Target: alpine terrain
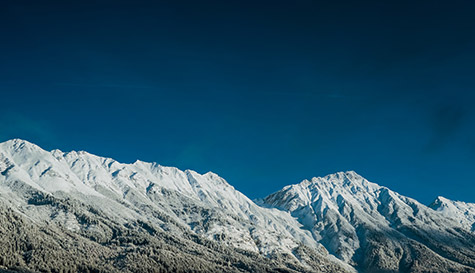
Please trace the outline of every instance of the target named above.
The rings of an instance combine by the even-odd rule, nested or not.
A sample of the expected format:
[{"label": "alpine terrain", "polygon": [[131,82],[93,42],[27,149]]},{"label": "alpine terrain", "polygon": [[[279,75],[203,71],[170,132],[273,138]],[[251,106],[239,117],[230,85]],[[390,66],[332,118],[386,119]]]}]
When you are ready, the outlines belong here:
[{"label": "alpine terrain", "polygon": [[210,172],[205,174],[139,161],[132,164],[126,164],[80,151],[63,152],[59,150],[46,151],[27,141],[16,139],[0,143],[0,272],[475,272],[475,204],[454,201],[439,197],[428,206],[368,181],[354,172],[341,172],[291,185],[262,199],[252,201],[216,174]]}]

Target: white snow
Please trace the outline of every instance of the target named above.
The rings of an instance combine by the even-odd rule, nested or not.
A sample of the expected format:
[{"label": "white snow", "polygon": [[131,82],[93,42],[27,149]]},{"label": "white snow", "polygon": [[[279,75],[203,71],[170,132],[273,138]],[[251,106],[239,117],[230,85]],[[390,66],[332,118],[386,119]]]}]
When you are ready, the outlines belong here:
[{"label": "white snow", "polygon": [[430,207],[448,217],[452,218],[467,229],[472,230],[470,231],[475,232],[475,203],[469,203],[458,201],[453,201],[443,197],[439,196],[430,206]]},{"label": "white snow", "polygon": [[[109,158],[101,157],[82,151],[63,152],[59,150],[48,152],[33,144],[23,140],[15,139],[0,144],[0,172],[5,172],[0,178],[0,192],[6,193],[10,181],[21,180],[35,188],[49,193],[64,192],[73,196],[88,204],[98,206],[106,212],[119,218],[145,219],[161,223],[142,209],[144,205],[163,211],[173,216],[178,222],[211,239],[218,237],[225,238],[224,243],[243,249],[270,254],[276,252],[286,253],[292,255],[292,251],[300,242],[317,250],[320,245],[313,238],[310,232],[301,228],[301,224],[288,213],[279,210],[260,207],[217,175],[211,172],[200,174],[191,170],[183,171],[173,167],[167,167],[154,163],[137,161],[132,164],[124,164]],[[196,206],[210,209],[214,213],[211,217],[210,226],[204,229],[201,224],[197,226],[196,222],[209,221],[209,219],[198,219],[196,214],[189,215],[181,212],[187,206]],[[78,227],[67,215],[57,215],[56,220],[73,230]],[[163,189],[181,194],[181,200],[163,196]]]},{"label": "white snow", "polygon": [[451,220],[413,199],[403,196],[386,188],[370,182],[353,171],[348,172],[340,172],[323,177],[317,177],[310,180],[305,180],[298,184],[287,186],[281,190],[266,197],[263,201],[266,206],[276,207],[289,212],[299,220],[307,229],[311,230],[316,240],[321,243],[331,252],[346,261],[350,261],[361,243],[361,236],[358,232],[358,227],[384,232],[401,225],[413,226],[425,229],[444,233],[446,228],[454,227],[473,228],[474,216],[474,205],[446,200],[438,208],[442,213],[456,217],[456,221]]}]

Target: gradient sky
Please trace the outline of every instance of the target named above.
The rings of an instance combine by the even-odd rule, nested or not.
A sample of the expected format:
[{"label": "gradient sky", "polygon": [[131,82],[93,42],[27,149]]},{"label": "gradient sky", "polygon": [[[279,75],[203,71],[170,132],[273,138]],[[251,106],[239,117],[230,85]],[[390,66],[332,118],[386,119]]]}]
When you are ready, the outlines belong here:
[{"label": "gradient sky", "polygon": [[214,171],[251,198],[258,198],[304,179],[345,170],[354,170],[370,180],[428,204],[438,195],[475,203],[475,1],[149,1],[30,1],[2,1],[0,8],[0,141],[16,138],[26,139],[46,149],[83,150],[127,163],[139,159],[201,172]]}]

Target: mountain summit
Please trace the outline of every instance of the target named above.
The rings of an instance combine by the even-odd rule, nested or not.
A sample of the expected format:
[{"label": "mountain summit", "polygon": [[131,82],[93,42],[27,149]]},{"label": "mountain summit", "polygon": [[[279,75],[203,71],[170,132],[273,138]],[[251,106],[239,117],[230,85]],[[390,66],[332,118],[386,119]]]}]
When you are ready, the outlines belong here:
[{"label": "mountain summit", "polygon": [[291,185],[255,203],[214,173],[200,174],[191,170],[184,170],[138,161],[132,164],[123,164],[112,159],[81,152],[46,151],[27,141],[15,139],[0,144],[0,263],[0,267],[12,270],[72,272],[332,272],[475,272],[475,236],[473,228],[475,205],[439,198],[429,207],[368,181],[354,172],[341,172]]}]

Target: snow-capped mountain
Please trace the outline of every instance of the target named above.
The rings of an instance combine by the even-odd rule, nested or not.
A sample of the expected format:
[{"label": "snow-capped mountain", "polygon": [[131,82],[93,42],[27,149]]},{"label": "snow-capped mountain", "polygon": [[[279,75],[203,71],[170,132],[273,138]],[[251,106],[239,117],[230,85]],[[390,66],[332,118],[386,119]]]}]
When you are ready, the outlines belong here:
[{"label": "snow-capped mountain", "polygon": [[[97,228],[93,225],[85,225],[75,214],[35,205],[44,203],[44,196],[78,200],[84,204],[96,209],[118,223],[125,225],[133,221],[145,222],[162,230],[180,236],[185,231],[195,234],[228,247],[249,251],[270,258],[296,264],[311,271],[320,267],[337,268],[343,271],[346,266],[350,272],[351,268],[332,256],[318,243],[314,240],[310,232],[306,230],[288,213],[275,209],[261,207],[236,190],[223,179],[214,173],[199,174],[190,170],[182,171],[176,168],[138,161],[132,164],[123,164],[109,158],[99,157],[82,151],[65,153],[59,150],[48,152],[33,144],[23,140],[15,139],[0,144],[0,193],[3,201],[8,203],[30,219],[39,222],[53,223],[70,231],[93,230]],[[106,231],[97,229],[98,237],[107,237]],[[316,265],[312,259],[316,257],[320,260]],[[41,194],[40,200],[34,199]]]},{"label": "snow-capped mountain", "polygon": [[317,241],[321,243],[334,255],[364,271],[379,270],[386,272],[415,271],[415,264],[424,270],[439,272],[446,270],[461,271],[466,270],[462,265],[475,268],[475,234],[469,230],[469,224],[473,219],[473,204],[458,204],[454,202],[446,202],[439,206],[440,211],[436,211],[410,198],[403,196],[388,189],[368,181],[353,171],[339,173],[304,181],[295,185],[290,185],[262,200],[263,204],[290,212],[307,229],[311,231]]},{"label": "snow-capped mountain", "polygon": [[[195,172],[138,161],[132,164],[123,164],[112,159],[81,152],[46,151],[27,141],[15,139],[0,144],[0,235],[4,235],[0,241],[0,266],[38,271],[59,270],[69,271],[190,272],[354,272],[417,272],[427,271],[448,272],[475,272],[474,205],[439,198],[429,207],[370,182],[353,172],[339,173],[289,186],[255,203],[214,173],[199,174]],[[67,262],[65,267],[57,264],[57,257],[63,257]]]},{"label": "snow-capped mountain", "polygon": [[[176,221],[188,226],[196,232],[210,238],[222,236],[227,238],[226,243],[248,250],[269,254],[276,248],[289,254],[298,243],[315,246],[315,242],[309,232],[302,229],[289,214],[273,209],[266,209],[258,206],[216,174],[209,172],[202,175],[190,170],[182,171],[173,167],[165,167],[157,164],[138,161],[132,164],[122,164],[112,159],[100,157],[84,152],[74,152],[64,153],[58,150],[47,152],[37,146],[22,140],[15,140],[0,144],[0,158],[4,166],[0,168],[1,172],[5,174],[0,179],[4,179],[3,183],[8,184],[15,180],[23,181],[35,188],[51,194],[59,192],[74,196],[93,205],[98,205],[109,214],[122,219],[134,218],[139,219],[143,218],[145,206],[165,212],[176,217]],[[202,217],[191,212],[183,215],[187,208],[183,207],[185,198],[187,203],[212,209],[219,209],[211,213],[219,214],[219,222],[209,225],[205,228],[197,223]],[[119,204],[126,201],[128,206],[139,207],[139,215]],[[262,234],[255,227],[266,226],[266,232]],[[153,216],[146,220],[156,221]],[[162,202],[165,198],[169,202]]]}]

